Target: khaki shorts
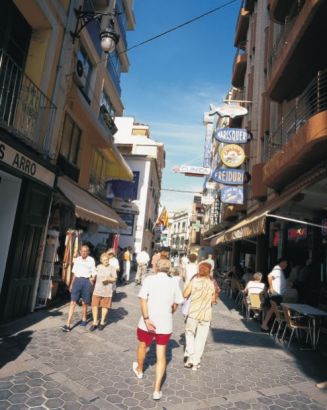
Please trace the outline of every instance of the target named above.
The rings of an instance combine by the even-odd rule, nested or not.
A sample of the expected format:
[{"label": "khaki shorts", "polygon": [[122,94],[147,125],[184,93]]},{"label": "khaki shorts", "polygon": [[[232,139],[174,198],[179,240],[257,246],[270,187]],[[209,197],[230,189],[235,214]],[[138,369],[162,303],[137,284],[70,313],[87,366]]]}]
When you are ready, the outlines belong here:
[{"label": "khaki shorts", "polygon": [[92,296],[92,301],[91,306],[94,307],[110,308],[112,305],[112,297],[103,297],[95,295]]}]

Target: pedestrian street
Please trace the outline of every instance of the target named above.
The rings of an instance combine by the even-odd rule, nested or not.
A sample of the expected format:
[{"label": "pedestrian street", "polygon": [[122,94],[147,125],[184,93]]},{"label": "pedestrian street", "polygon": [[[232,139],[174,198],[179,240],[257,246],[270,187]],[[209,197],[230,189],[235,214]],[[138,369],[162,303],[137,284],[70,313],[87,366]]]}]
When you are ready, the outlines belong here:
[{"label": "pedestrian street", "polygon": [[[327,409],[327,393],[316,388],[315,383],[324,379],[326,372],[326,359],[311,351],[300,350],[297,346],[289,350],[275,343],[268,334],[260,332],[259,323],[252,320],[246,321],[235,308],[234,302],[224,295],[214,308],[214,317],[201,365],[196,372],[183,367],[184,322],[179,308],[174,317],[174,333],[168,347],[167,373],[162,388],[163,398],[157,402],[152,399],[154,374],[155,350],[152,346],[148,355],[143,379],[137,379],[132,372],[132,363],[135,359],[136,341],[136,328],[140,314],[137,292],[141,289],[132,283],[123,287],[118,287],[112,309],[109,313],[109,323],[103,331],[89,332],[90,321],[86,329],[77,325],[70,333],[64,333],[61,328],[67,316],[68,305],[46,311],[40,311],[1,327],[0,386],[0,409],[146,409],[156,408],[173,410],[188,409],[258,409],[272,410],[287,409]],[[76,324],[80,320],[81,308],[77,307],[74,318]]]}]

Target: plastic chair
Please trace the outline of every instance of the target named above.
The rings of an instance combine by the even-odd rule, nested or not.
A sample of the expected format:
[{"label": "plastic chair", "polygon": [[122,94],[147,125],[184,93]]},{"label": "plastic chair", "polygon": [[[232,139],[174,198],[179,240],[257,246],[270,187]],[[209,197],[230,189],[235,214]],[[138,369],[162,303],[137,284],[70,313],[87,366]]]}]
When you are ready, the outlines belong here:
[{"label": "plastic chair", "polygon": [[288,347],[289,347],[292,341],[294,333],[296,333],[296,335],[299,341],[299,332],[303,329],[306,333],[307,331],[306,344],[308,341],[308,337],[312,340],[311,333],[310,321],[307,321],[307,324],[303,323],[303,320],[308,319],[302,316],[292,316],[292,313],[290,309],[285,306],[283,306],[283,310],[285,318],[286,324],[281,339],[283,342],[288,328],[291,332],[290,338],[288,343]]}]

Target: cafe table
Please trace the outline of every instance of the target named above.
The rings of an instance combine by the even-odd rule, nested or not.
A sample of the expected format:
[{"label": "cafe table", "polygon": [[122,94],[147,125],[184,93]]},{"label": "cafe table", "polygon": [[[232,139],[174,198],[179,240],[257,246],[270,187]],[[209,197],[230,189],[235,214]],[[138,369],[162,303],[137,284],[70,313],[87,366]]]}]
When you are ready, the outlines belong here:
[{"label": "cafe table", "polygon": [[290,303],[281,303],[281,305],[286,307],[291,310],[311,319],[312,323],[312,341],[313,349],[316,350],[317,344],[317,338],[316,319],[318,318],[327,317],[327,312],[316,308],[306,304]]}]

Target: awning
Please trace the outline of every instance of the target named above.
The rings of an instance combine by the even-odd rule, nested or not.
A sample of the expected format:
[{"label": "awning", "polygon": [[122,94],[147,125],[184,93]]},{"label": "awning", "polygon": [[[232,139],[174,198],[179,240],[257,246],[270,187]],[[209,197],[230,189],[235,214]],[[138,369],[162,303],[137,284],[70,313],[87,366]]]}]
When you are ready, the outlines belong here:
[{"label": "awning", "polygon": [[300,186],[286,192],[277,197],[274,198],[251,215],[236,224],[230,228],[218,234],[218,235],[211,239],[210,246],[216,246],[220,244],[253,237],[264,234],[266,227],[266,221],[268,217],[274,217],[274,215],[268,215],[290,200],[296,195],[300,193],[304,188],[312,183],[312,179],[308,178],[307,180],[303,180]]},{"label": "awning", "polygon": [[91,194],[72,182],[63,177],[58,178],[57,186],[67,199],[75,205],[75,215],[79,218],[99,224],[115,228],[121,227],[126,230],[127,226],[125,223],[113,209]]}]

